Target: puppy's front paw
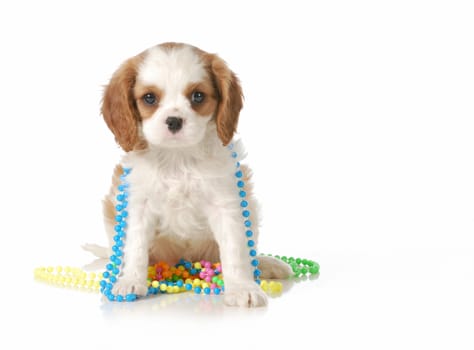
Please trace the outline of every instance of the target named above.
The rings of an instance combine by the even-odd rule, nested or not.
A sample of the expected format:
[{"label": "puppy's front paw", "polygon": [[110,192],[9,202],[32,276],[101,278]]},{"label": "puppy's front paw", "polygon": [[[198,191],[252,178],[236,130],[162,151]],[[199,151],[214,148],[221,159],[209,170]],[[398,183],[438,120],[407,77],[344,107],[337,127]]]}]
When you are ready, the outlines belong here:
[{"label": "puppy's front paw", "polygon": [[118,279],[118,280],[114,285],[111,292],[115,295],[120,295],[125,296],[128,294],[135,294],[139,296],[143,296],[147,295],[148,290],[146,282],[140,279],[123,277]]},{"label": "puppy's front paw", "polygon": [[226,287],[224,295],[224,303],[229,306],[250,307],[261,307],[267,305],[267,297],[265,294],[257,284],[252,282],[253,283],[247,283],[240,285]]}]

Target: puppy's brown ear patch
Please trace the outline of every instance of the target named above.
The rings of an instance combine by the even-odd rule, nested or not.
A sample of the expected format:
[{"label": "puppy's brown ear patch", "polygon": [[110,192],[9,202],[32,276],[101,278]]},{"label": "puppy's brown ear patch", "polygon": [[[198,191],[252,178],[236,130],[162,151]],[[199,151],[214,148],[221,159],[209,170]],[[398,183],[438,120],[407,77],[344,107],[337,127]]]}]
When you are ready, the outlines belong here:
[{"label": "puppy's brown ear patch", "polygon": [[140,118],[134,97],[134,90],[139,63],[143,60],[143,55],[141,54],[130,59],[120,66],[114,74],[105,90],[102,105],[102,114],[107,125],[113,133],[118,144],[127,152],[138,148],[145,148],[144,141],[140,140],[139,131],[139,126]]},{"label": "puppy's brown ear patch", "polygon": [[236,76],[228,67],[224,61],[216,55],[212,54],[206,54],[205,59],[208,64],[208,69],[215,85],[218,97],[218,104],[215,117],[218,135],[224,145],[228,145],[232,139],[237,127],[239,115],[243,105],[243,94],[239,79]]}]

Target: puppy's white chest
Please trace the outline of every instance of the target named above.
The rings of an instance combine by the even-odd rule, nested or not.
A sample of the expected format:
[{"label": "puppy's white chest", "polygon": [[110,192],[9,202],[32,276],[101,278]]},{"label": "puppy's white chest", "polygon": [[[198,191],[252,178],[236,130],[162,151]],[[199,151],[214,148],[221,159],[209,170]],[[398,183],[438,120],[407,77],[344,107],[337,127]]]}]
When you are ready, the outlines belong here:
[{"label": "puppy's white chest", "polygon": [[173,234],[184,237],[191,237],[196,234],[202,234],[208,230],[207,218],[205,216],[203,208],[205,203],[203,199],[205,196],[203,182],[185,176],[182,178],[163,182],[161,187],[150,201],[155,203],[150,203],[156,213],[160,232]]}]

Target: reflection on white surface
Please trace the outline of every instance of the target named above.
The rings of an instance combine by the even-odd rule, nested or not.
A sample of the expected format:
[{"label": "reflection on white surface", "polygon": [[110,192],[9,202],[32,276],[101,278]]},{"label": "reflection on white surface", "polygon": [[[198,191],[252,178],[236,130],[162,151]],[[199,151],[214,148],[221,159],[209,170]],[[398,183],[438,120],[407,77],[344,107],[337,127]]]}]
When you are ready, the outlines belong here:
[{"label": "reflection on white surface", "polygon": [[[124,303],[110,302],[101,297],[102,301],[101,309],[106,316],[121,315],[127,314],[128,315],[136,314],[141,315],[146,314],[165,313],[195,315],[207,316],[220,315],[264,315],[268,308],[259,308],[249,309],[224,306],[223,296],[196,294],[192,292],[184,292],[186,293],[166,294],[161,294],[145,298],[132,303]],[[295,284],[300,283],[305,279],[307,283],[312,282],[316,282],[317,276],[310,278],[291,279],[282,281],[283,285],[283,292],[276,294],[268,294],[270,306],[274,300],[279,298],[284,299],[286,295]]]}]

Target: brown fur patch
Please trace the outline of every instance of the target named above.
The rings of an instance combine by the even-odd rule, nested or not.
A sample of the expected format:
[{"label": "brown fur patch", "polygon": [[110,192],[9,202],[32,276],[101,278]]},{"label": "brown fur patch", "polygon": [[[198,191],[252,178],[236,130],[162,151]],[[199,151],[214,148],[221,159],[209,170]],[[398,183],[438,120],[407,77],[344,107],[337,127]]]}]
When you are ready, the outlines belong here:
[{"label": "brown fur patch", "polygon": [[234,73],[230,70],[225,62],[216,55],[203,52],[198,50],[201,54],[207,70],[212,78],[214,86],[217,92],[218,98],[218,104],[215,118],[218,134],[224,145],[229,144],[237,128],[238,120],[240,111],[243,105],[243,95],[239,80]]},{"label": "brown fur patch", "polygon": [[122,166],[116,165],[113,172],[111,188],[110,187],[109,194],[103,199],[103,214],[105,218],[109,220],[114,221],[116,212],[115,205],[115,198],[118,193],[117,189],[120,182],[120,177],[122,174]]},{"label": "brown fur patch", "polygon": [[[164,95],[162,90],[155,86],[147,86],[143,85],[138,82],[134,88],[134,96],[141,120],[149,118],[154,114],[159,107],[161,98],[162,99]],[[156,96],[157,100],[154,105],[150,105],[144,102],[143,97],[148,93],[152,93]]]},{"label": "brown fur patch", "polygon": [[[207,80],[197,83],[189,84],[183,93],[189,100],[193,109],[201,116],[208,116],[213,114],[216,109],[217,105],[217,98],[215,89],[213,84],[211,80]],[[200,92],[204,93],[204,101],[201,103],[192,103],[192,96],[193,92]]]},{"label": "brown fur patch", "polygon": [[123,64],[119,68],[112,77],[109,84],[105,89],[102,106],[102,114],[107,125],[114,135],[116,140],[125,151],[130,151],[144,146],[144,142],[140,138],[138,130],[139,128],[140,116],[136,104],[133,90],[136,80],[138,65],[143,61],[144,52],[128,60]]},{"label": "brown fur patch", "polygon": [[167,42],[159,44],[157,46],[164,49],[168,51],[185,46],[187,44],[176,42]]}]

